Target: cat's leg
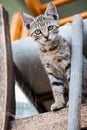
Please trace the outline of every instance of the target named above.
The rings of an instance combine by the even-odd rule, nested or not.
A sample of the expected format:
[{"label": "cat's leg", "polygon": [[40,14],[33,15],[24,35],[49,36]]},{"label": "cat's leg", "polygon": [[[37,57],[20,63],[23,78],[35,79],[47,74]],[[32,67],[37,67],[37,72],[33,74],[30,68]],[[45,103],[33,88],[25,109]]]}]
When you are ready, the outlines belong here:
[{"label": "cat's leg", "polygon": [[[69,84],[70,80],[70,75],[71,67],[71,63],[70,62],[68,63],[67,64],[65,68],[65,76],[67,77],[65,77]],[[67,87],[69,87],[68,85]]]},{"label": "cat's leg", "polygon": [[[65,77],[68,83],[66,84],[69,86],[66,86],[67,90],[69,90],[70,82],[70,77],[71,65],[69,62],[65,68]],[[67,108],[69,105],[69,99],[67,102]],[[69,94],[68,93],[68,95],[69,95]]]},{"label": "cat's leg", "polygon": [[63,76],[61,72],[62,71],[56,70],[56,69],[52,67],[52,64],[51,67],[46,68],[50,82],[53,94],[54,100],[55,101],[51,106],[51,110],[54,110],[59,109],[63,107],[64,107],[65,103],[64,98],[64,89]]},{"label": "cat's leg", "polygon": [[58,81],[57,82],[53,81],[52,86],[52,90],[55,102],[51,105],[51,110],[54,110],[59,109],[63,107],[64,107],[65,103],[64,98],[64,91],[63,93],[64,89],[64,86],[62,82]]}]

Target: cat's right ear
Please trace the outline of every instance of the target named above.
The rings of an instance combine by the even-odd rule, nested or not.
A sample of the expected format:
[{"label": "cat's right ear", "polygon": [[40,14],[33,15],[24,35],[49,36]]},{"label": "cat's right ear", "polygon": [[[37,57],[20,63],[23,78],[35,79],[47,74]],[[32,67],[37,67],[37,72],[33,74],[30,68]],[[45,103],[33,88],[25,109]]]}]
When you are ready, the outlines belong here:
[{"label": "cat's right ear", "polygon": [[56,6],[52,3],[48,3],[50,4],[48,5],[46,11],[45,12],[45,16],[50,16],[55,20],[59,20],[59,16],[57,12]]},{"label": "cat's right ear", "polygon": [[30,29],[30,25],[34,20],[35,19],[31,16],[25,13],[22,13],[22,17],[21,17],[24,25],[25,25],[28,30]]}]

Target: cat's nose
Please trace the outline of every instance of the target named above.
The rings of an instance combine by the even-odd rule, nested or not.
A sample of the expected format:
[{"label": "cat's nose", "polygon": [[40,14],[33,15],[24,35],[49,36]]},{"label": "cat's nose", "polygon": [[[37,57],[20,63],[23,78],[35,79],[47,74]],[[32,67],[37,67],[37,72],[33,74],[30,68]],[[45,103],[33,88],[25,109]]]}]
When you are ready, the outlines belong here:
[{"label": "cat's nose", "polygon": [[46,36],[43,37],[48,40],[49,36],[50,35],[46,35]]}]

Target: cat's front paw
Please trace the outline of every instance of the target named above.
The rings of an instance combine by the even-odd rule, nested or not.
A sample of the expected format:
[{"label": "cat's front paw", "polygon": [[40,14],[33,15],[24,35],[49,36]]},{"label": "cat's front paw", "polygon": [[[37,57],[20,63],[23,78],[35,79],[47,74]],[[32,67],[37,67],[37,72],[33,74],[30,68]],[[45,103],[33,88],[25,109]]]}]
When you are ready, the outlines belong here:
[{"label": "cat's front paw", "polygon": [[51,105],[51,111],[55,111],[60,109],[64,107],[65,103],[66,102],[62,102],[60,103],[55,103]]}]

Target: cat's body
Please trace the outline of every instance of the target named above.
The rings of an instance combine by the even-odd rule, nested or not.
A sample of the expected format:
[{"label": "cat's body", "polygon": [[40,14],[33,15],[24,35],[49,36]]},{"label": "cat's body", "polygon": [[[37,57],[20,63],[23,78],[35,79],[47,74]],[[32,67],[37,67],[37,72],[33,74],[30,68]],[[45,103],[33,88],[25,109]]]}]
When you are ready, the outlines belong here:
[{"label": "cat's body", "polygon": [[[65,86],[68,90],[70,78],[71,54],[71,48],[68,42],[67,42],[60,36],[59,36],[58,32],[59,28],[58,21],[58,15],[55,6],[51,3],[46,10],[45,14],[43,15],[37,16],[39,17],[34,18],[25,14],[23,15],[23,19],[24,23],[26,26],[30,31],[31,36],[35,39],[34,40],[38,42],[40,50],[40,58],[43,64],[48,75],[54,98],[55,102],[54,103],[51,107],[51,110],[59,109],[65,105],[64,94],[64,90]],[[86,79],[87,81],[86,73],[83,69],[83,79],[85,83],[85,85],[83,85],[85,89],[86,92],[87,90],[86,85],[87,87]],[[84,68],[87,68],[85,65],[87,62],[86,58],[84,64],[83,62]],[[87,72],[87,69],[86,70]]]},{"label": "cat's body", "polygon": [[[57,109],[63,107],[65,103],[64,98],[64,89],[65,85],[67,87],[69,86],[66,85],[67,83],[70,79],[70,47],[68,43],[60,36],[57,36],[55,39],[54,43],[50,43],[51,48],[47,47],[47,51],[45,47],[45,51],[43,46],[41,46],[40,51],[40,58],[45,68],[47,73],[50,80],[50,83],[52,88],[53,94],[55,101],[55,103],[51,106],[51,110]],[[51,44],[55,44],[55,47],[51,45]],[[62,43],[64,44],[61,44]]]}]

